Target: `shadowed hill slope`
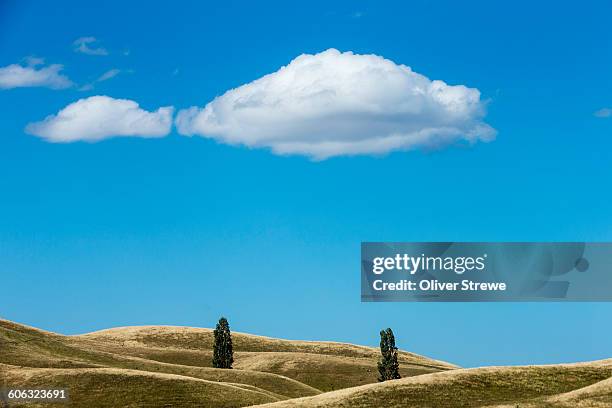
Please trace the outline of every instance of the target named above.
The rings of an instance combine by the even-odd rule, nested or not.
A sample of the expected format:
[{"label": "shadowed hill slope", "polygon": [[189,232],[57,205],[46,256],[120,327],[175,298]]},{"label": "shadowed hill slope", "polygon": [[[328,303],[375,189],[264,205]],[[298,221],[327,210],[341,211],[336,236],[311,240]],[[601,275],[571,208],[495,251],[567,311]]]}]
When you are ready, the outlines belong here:
[{"label": "shadowed hill slope", "polygon": [[[552,407],[559,408],[599,408],[612,407],[612,378],[608,379],[589,386],[552,397],[546,400],[546,403]],[[537,406],[535,403],[533,407]]]},{"label": "shadowed hill slope", "polygon": [[[520,405],[521,408],[607,408],[612,407],[612,378],[610,378],[591,385],[568,392],[545,398],[538,398],[525,402]],[[516,408],[516,404],[501,405],[486,407],[489,408]]]}]

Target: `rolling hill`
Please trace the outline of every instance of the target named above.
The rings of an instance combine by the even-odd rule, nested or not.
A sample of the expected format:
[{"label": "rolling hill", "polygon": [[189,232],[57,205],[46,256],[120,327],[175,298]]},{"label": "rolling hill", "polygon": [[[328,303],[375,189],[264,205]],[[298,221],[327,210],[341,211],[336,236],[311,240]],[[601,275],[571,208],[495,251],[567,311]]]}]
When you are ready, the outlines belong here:
[{"label": "rolling hill", "polygon": [[299,398],[260,406],[267,408],[314,408],[367,407],[454,408],[459,407],[472,408],[523,408],[548,407],[552,408],[587,407],[609,407],[612,399],[612,359],[588,363],[541,366],[507,367],[490,367],[471,369],[461,369],[417,376],[330,392],[311,397]]},{"label": "rolling hill", "polygon": [[[237,407],[316,395],[325,391],[376,382],[377,349],[343,343],[290,341],[233,332],[235,355],[235,370],[216,369],[211,367],[212,330],[187,327],[153,326],[117,328],[78,336],[64,336],[0,319],[0,376],[4,383],[22,387],[49,385],[64,386],[72,389],[73,406],[115,406],[121,400],[121,406],[190,406]],[[406,352],[400,352],[404,375],[416,375],[454,369],[453,365]],[[117,390],[112,397],[104,393],[110,389]]]},{"label": "rolling hill", "polygon": [[[323,391],[327,391],[376,382],[379,350],[368,347],[336,342],[319,342],[291,341],[234,332],[232,336],[235,353],[235,368],[253,371],[272,373],[289,377]],[[80,343],[93,345],[97,350],[104,349],[120,354],[135,356],[167,363],[207,367],[211,365],[212,330],[208,329],[166,326],[141,326],[109,329],[76,337]],[[431,359],[401,350],[399,354],[403,377],[457,368],[451,364]]]},{"label": "rolling hill", "polygon": [[[110,408],[123,407],[199,407],[203,406],[220,407],[239,407],[258,403],[282,400],[284,398],[261,389],[233,383],[209,381],[186,376],[125,369],[105,368],[28,368],[0,365],[3,381],[8,384],[25,388],[47,387],[68,388],[73,407],[106,407]],[[28,407],[33,405],[28,403],[23,405]],[[37,404],[44,407],[49,404]]]},{"label": "rolling hill", "polygon": [[[377,383],[376,363],[380,353],[376,348],[333,342],[290,341],[234,332],[235,369],[227,370],[210,367],[213,336],[211,329],[167,326],[120,327],[77,336],[64,336],[0,319],[0,385],[18,387],[60,387],[69,388],[73,407],[200,407],[331,408],[387,407],[430,408],[603,408],[612,406],[612,359],[585,363],[536,366],[461,369],[451,364],[403,351],[398,352],[403,379]],[[42,407],[46,405],[27,403],[23,407]]]}]

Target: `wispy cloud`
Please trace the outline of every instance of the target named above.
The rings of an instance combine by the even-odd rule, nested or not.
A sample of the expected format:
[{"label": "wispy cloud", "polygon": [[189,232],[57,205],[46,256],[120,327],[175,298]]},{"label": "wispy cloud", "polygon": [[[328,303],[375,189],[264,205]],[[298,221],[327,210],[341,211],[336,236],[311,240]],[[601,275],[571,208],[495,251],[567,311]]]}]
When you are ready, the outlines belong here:
[{"label": "wispy cloud", "polygon": [[120,74],[122,71],[119,69],[115,68],[109,70],[105,72],[100,76],[92,82],[88,83],[84,85],[79,88],[80,91],[86,91],[94,89],[96,83],[104,82],[113,78]]},{"label": "wispy cloud", "polygon": [[612,117],[612,108],[603,108],[594,112],[594,116],[600,118],[607,118]]},{"label": "wispy cloud", "polygon": [[96,82],[102,82],[110,79],[113,78],[118,75],[121,71],[121,70],[115,68],[107,71],[100,76],[97,80]]},{"label": "wispy cloud", "polygon": [[64,66],[58,64],[54,64],[46,66],[42,66],[44,62],[43,58],[29,57],[26,60],[26,65],[18,64],[13,64],[0,68],[0,89],[8,89],[24,87],[44,87],[52,89],[63,89],[73,86],[73,82],[66,76],[60,73]]},{"label": "wispy cloud", "polygon": [[77,52],[89,55],[93,55],[104,56],[109,54],[107,50],[99,45],[99,41],[94,37],[81,37],[73,42],[74,51]]},{"label": "wispy cloud", "polygon": [[358,19],[364,16],[366,14],[362,11],[356,11],[351,14],[352,19],[353,18]]}]

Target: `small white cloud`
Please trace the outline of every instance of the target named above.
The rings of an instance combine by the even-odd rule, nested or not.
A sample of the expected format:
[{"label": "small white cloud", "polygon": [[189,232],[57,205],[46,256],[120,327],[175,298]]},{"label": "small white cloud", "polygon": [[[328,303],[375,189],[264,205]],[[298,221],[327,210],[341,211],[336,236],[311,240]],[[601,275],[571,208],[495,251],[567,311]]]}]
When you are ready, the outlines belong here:
[{"label": "small white cloud", "polygon": [[603,108],[599,110],[595,112],[594,111],[594,116],[598,117],[599,118],[607,118],[612,117],[612,108]]},{"label": "small white cloud", "polygon": [[108,51],[104,48],[98,45],[98,40],[94,37],[81,37],[73,42],[74,51],[77,52],[89,55],[94,55],[103,56],[108,55]]},{"label": "small white cloud", "polygon": [[133,136],[147,138],[165,137],[170,131],[172,125],[173,107],[163,107],[151,112],[141,109],[136,101],[124,99],[116,99],[106,96],[93,96],[73,102],[61,110],[55,115],[50,115],[42,121],[28,124],[25,129],[27,133],[40,137],[48,141],[54,142],[96,141],[113,137],[124,136]]},{"label": "small white cloud", "polygon": [[383,154],[391,151],[440,146],[459,141],[475,142],[493,140],[497,132],[484,122],[485,107],[478,90],[461,85],[451,86],[440,80],[431,80],[407,67],[375,55],[360,55],[331,49],[315,55],[304,54],[293,60],[290,64],[271,74],[227,92],[202,108],[194,107],[178,112],[176,123],[179,133],[186,135],[198,135],[229,144],[240,144],[252,147],[267,147],[277,154],[297,154],[319,159],[342,155]]},{"label": "small white cloud", "polygon": [[42,59],[33,59],[31,60],[26,60],[27,66],[16,64],[9,65],[5,67],[0,67],[0,89],[9,89],[23,87],[45,87],[53,89],[61,89],[71,87],[73,84],[68,77],[60,73],[64,66],[58,64],[54,64],[44,67],[36,68],[43,63]]},{"label": "small white cloud", "polygon": [[351,15],[352,18],[358,19],[364,16],[365,14],[364,12],[360,11],[355,11],[357,12],[353,12]]}]

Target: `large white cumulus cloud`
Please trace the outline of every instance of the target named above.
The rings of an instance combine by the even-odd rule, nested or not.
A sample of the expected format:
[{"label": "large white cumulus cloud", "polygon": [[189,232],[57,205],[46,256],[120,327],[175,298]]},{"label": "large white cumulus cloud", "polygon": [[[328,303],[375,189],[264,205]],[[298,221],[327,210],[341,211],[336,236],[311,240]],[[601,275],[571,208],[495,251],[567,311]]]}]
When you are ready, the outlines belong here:
[{"label": "large white cumulus cloud", "polygon": [[27,124],[26,132],[54,142],[95,141],[118,136],[133,136],[149,138],[166,136],[171,131],[173,114],[173,107],[164,107],[152,112],[141,109],[136,101],[124,99],[116,99],[106,96],[92,96],[69,104],[55,115],[48,116],[43,121]]},{"label": "large white cumulus cloud", "polygon": [[471,142],[492,140],[495,136],[495,130],[481,120],[485,114],[485,107],[478,90],[461,85],[451,86],[442,81],[429,79],[407,67],[375,55],[359,55],[330,49],[315,55],[304,54],[294,59],[290,64],[271,74],[227,92],[202,108],[194,107],[180,111],[177,116],[176,123],[179,133],[186,135],[199,135],[230,144],[241,144],[251,147],[267,147],[279,154],[299,154],[321,159],[339,155],[380,154],[392,151],[443,145],[460,140]]}]

